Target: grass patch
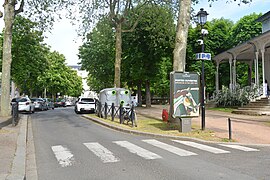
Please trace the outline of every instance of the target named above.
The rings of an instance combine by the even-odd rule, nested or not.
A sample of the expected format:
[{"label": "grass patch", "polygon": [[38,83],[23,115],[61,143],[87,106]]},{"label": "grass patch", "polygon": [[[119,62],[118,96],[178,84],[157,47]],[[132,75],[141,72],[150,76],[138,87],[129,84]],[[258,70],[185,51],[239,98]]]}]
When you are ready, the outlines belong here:
[{"label": "grass patch", "polygon": [[210,110],[219,111],[231,113],[232,111],[236,109],[237,108],[230,108],[220,107],[216,107],[214,108],[207,108],[207,110]]},{"label": "grass patch", "polygon": [[139,115],[138,118],[137,127],[132,127],[132,125],[130,121],[127,125],[126,120],[123,125],[119,123],[119,119],[117,118],[116,117],[114,121],[111,121],[111,119],[106,119],[100,118],[93,114],[88,115],[91,117],[97,118],[107,123],[111,124],[115,126],[121,127],[126,129],[152,133],[159,134],[177,136],[191,137],[205,140],[210,141],[218,141],[223,142],[222,138],[216,137],[214,131],[206,130],[202,131],[198,125],[192,125],[192,127],[191,132],[185,133],[183,133],[179,132],[180,127],[180,123],[170,123],[164,122],[160,120],[150,118]]},{"label": "grass patch", "polygon": [[264,122],[265,125],[270,127],[270,121],[266,121],[268,122]]}]

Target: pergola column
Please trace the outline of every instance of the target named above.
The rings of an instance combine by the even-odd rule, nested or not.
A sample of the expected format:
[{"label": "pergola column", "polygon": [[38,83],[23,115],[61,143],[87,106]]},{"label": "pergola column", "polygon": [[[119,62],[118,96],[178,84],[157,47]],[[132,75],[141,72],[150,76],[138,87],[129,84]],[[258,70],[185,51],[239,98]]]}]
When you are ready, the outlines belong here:
[{"label": "pergola column", "polygon": [[232,58],[229,59],[230,71],[230,85],[229,85],[231,92],[233,88],[232,74]]},{"label": "pergola column", "polygon": [[259,52],[257,52],[259,51],[255,52],[255,58],[256,56],[255,61],[255,83],[257,86],[258,88],[260,83],[259,82],[259,70],[258,72],[259,66],[258,67],[259,62],[258,64],[259,60],[258,61],[259,57]]},{"label": "pergola column", "polygon": [[216,87],[216,92],[220,91],[219,90],[219,62],[217,62],[216,67],[216,78],[215,81],[216,79],[215,83]]},{"label": "pergola column", "polygon": [[261,49],[262,59],[262,69],[263,81],[262,85],[263,83],[263,96],[266,97],[267,93],[265,81],[265,56],[264,58],[265,54],[264,55],[265,51],[264,49]]},{"label": "pergola column", "polygon": [[253,64],[251,60],[248,64],[249,65],[248,68],[248,83],[250,87],[252,83],[252,66]]},{"label": "pergola column", "polygon": [[236,59],[234,59],[233,62],[233,88],[235,91],[236,85]]}]

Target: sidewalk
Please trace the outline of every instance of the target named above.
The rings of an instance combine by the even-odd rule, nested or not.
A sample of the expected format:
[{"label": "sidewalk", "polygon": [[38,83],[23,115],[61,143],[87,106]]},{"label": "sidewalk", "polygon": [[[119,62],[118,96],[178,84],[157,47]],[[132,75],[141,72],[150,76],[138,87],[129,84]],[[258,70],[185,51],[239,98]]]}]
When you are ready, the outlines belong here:
[{"label": "sidewalk", "polygon": [[[270,132],[270,116],[252,116],[235,114],[218,111],[208,110],[206,108],[206,119],[205,117],[206,127],[204,128],[214,131],[216,136],[222,138],[228,138],[228,118],[232,119],[231,120],[232,128],[232,138],[239,143],[250,144],[270,144],[270,140],[269,136]],[[136,112],[143,115],[149,117],[151,117],[162,120],[162,109],[170,110],[168,105],[152,105],[152,108],[138,107],[136,108]],[[200,116],[196,118],[192,118],[192,123],[201,127],[201,118]]]},{"label": "sidewalk", "polygon": [[11,121],[12,120],[6,117],[0,117],[0,162],[0,178],[1,180],[6,178],[7,176],[11,171],[12,164],[15,152],[17,145],[17,140],[20,127],[20,125],[19,123],[16,127],[12,127]]},{"label": "sidewalk", "polygon": [[20,119],[18,124],[16,125],[18,126],[12,126],[11,120],[11,116],[10,118],[6,117],[0,117],[0,153],[0,179],[3,180],[23,180],[25,177],[26,152],[26,146],[27,126],[28,116],[22,115],[20,115]]}]

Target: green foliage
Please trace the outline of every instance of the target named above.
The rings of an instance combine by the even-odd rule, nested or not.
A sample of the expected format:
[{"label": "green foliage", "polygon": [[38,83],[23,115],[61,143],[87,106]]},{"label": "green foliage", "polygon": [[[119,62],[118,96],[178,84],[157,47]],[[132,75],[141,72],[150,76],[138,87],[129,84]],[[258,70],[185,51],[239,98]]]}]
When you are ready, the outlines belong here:
[{"label": "green foliage", "polygon": [[45,71],[44,75],[39,77],[38,79],[41,84],[45,88],[54,95],[57,93],[59,93],[62,95],[79,96],[82,92],[82,79],[77,75],[76,71],[73,70],[65,65],[65,57],[57,52],[51,52],[47,54],[47,59],[49,62],[49,66]]},{"label": "green foliage", "polygon": [[152,87],[153,91],[156,96],[165,97],[169,97],[170,95],[170,79],[169,75],[172,69],[172,60],[169,58],[162,58],[162,60],[160,63],[160,69],[157,75],[156,80],[157,78],[156,82],[154,82]]},{"label": "green foliage", "polygon": [[[51,53],[49,48],[44,44],[43,40],[44,40],[42,32],[38,30],[38,25],[30,20],[18,15],[17,15],[14,23],[13,30],[12,53],[12,64],[11,71],[12,79],[16,84],[20,92],[35,96],[41,96],[45,88],[50,94],[54,94],[59,92],[63,95],[78,96],[82,93],[82,79],[77,75],[76,71],[71,70],[70,68],[65,65],[65,57],[56,52]],[[2,37],[1,35],[0,40],[2,42]],[[2,51],[2,47],[0,50]]]},{"label": "green foliage", "polygon": [[255,20],[259,18],[262,14],[260,14],[252,13],[252,14],[245,16],[238,21],[233,27],[231,32],[231,36],[230,43],[231,41],[233,45],[237,45],[243,43],[248,40],[252,38],[261,34],[262,30],[262,24],[259,22],[255,22]]},{"label": "green foliage", "polygon": [[44,73],[44,69],[47,69],[48,63],[44,56],[49,50],[42,44],[43,40],[42,32],[37,30],[36,31],[37,24],[32,22],[29,20],[18,15],[15,19],[13,30],[12,52],[12,65],[11,72],[12,78],[16,84],[18,84],[20,88],[25,92],[28,90],[28,92],[38,88],[38,84],[37,79],[38,76],[42,76]]},{"label": "green foliage", "polygon": [[89,72],[88,83],[91,89],[96,91],[113,86],[114,70],[114,57],[115,55],[114,34],[109,22],[105,17],[104,19],[99,22],[93,30],[92,32],[87,35],[87,40],[79,49],[79,57],[81,61],[82,68]]},{"label": "green foliage", "polygon": [[216,97],[215,98],[216,101],[218,106],[221,107],[227,107],[242,106],[247,104],[252,100],[254,100],[257,96],[258,98],[258,88],[254,86],[247,86],[243,88],[238,87],[233,91],[232,91],[228,88],[224,86],[223,86],[221,91],[217,93]]},{"label": "green foliage", "polygon": [[173,14],[168,8],[155,5],[151,6],[149,5],[137,10],[139,11],[143,11],[144,13],[137,26],[135,31],[132,33],[124,34],[123,41],[123,66],[122,70],[123,74],[123,81],[127,82],[129,86],[136,85],[137,82],[144,82],[150,79],[151,84],[155,84],[155,92],[160,94],[155,94],[162,96],[168,94],[163,89],[169,89],[169,73],[172,69],[172,55],[175,33],[175,26],[173,22]]}]

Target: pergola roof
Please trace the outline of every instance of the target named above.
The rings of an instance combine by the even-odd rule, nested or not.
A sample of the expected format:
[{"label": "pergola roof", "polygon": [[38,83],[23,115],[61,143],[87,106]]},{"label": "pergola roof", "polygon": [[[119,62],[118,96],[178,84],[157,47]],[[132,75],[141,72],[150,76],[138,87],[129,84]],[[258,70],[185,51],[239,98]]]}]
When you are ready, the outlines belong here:
[{"label": "pergola roof", "polygon": [[[264,49],[265,51],[265,55],[270,55],[270,49],[269,51],[270,45],[270,31],[268,31],[243,43],[239,45],[221,53],[213,57],[213,59],[217,62],[215,63],[220,63],[223,61],[227,61],[230,59],[235,59],[238,61],[250,61],[255,59],[255,52],[259,52]],[[260,52],[259,54],[259,58],[261,56]]]}]

